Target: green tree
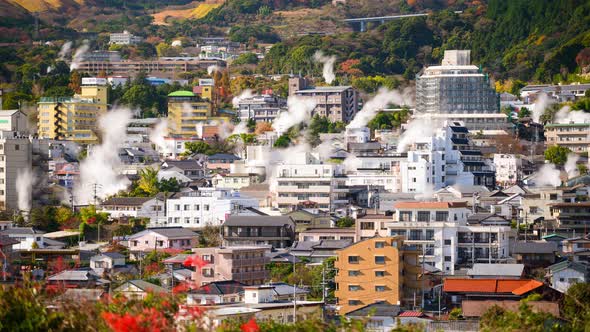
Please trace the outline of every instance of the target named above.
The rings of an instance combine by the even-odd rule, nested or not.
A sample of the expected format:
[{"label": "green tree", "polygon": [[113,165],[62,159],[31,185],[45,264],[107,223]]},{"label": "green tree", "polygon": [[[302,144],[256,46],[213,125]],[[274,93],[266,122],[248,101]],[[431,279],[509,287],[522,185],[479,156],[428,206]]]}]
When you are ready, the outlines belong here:
[{"label": "green tree", "polygon": [[546,160],[556,165],[564,165],[567,160],[567,156],[571,153],[571,149],[557,145],[554,145],[547,148],[544,153],[544,156]]},{"label": "green tree", "polygon": [[336,226],[338,227],[342,227],[346,228],[351,227],[355,225],[355,219],[350,217],[342,217],[336,222]]},{"label": "green tree", "polygon": [[285,148],[289,146],[291,142],[291,140],[288,135],[284,134],[283,134],[276,140],[273,146],[276,148]]},{"label": "green tree", "polygon": [[171,192],[169,193],[175,192],[179,192],[181,187],[181,185],[179,181],[174,177],[173,178],[165,179],[161,179],[158,183],[158,188],[159,192]]},{"label": "green tree", "polygon": [[148,196],[155,196],[159,192],[158,170],[151,167],[147,167],[139,171],[139,179],[137,184],[138,189],[144,192]]},{"label": "green tree", "polygon": [[531,115],[531,113],[529,109],[525,107],[521,107],[518,113],[518,118],[521,119],[526,117],[530,117]]},{"label": "green tree", "polygon": [[185,142],[185,146],[186,152],[184,153],[188,155],[193,154],[207,154],[207,155],[211,154],[211,149],[210,145],[202,141],[196,141],[194,142]]},{"label": "green tree", "polygon": [[590,328],[590,283],[576,283],[570,287],[566,293],[562,303],[562,311],[564,318],[570,321],[572,329],[575,331],[588,331]]},{"label": "green tree", "polygon": [[258,63],[258,58],[256,54],[255,53],[247,52],[248,53],[243,53],[238,56],[232,63],[232,65],[243,65],[252,64],[254,65]]}]

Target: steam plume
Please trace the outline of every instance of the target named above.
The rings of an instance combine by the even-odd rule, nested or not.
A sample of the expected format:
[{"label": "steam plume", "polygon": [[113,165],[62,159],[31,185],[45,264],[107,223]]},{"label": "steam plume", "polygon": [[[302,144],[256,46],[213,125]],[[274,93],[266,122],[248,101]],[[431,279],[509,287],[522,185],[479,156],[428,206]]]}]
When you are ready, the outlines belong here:
[{"label": "steam plume", "polygon": [[232,104],[234,108],[238,108],[241,101],[245,99],[252,98],[253,96],[253,91],[250,89],[246,89],[242,91],[239,96],[234,97],[232,100]]},{"label": "steam plume", "polygon": [[69,54],[71,51],[72,42],[70,41],[66,41],[62,46],[58,54],[58,58],[63,61]]},{"label": "steam plume", "polygon": [[182,45],[182,41],[180,40],[174,40],[171,44],[172,47],[181,47]]},{"label": "steam plume", "polygon": [[212,75],[214,72],[219,71],[220,71],[220,70],[219,66],[215,65],[209,65],[207,69],[208,75]]},{"label": "steam plume", "polygon": [[273,122],[273,127],[277,132],[280,135],[286,131],[291,127],[300,123],[308,121],[311,117],[312,112],[316,106],[316,102],[313,98],[298,96],[290,96],[287,101],[288,111],[280,113]]},{"label": "steam plume", "polygon": [[542,93],[537,99],[533,107],[532,113],[533,121],[537,123],[541,122],[540,121],[540,117],[544,114],[546,108],[550,106],[553,102],[545,93]]},{"label": "steam plume", "polygon": [[322,51],[316,51],[313,57],[314,61],[319,62],[323,64],[323,77],[326,83],[330,84],[334,81],[335,77],[334,70],[334,64],[336,60],[336,56],[328,56],[324,55]]},{"label": "steam plume", "polygon": [[357,113],[353,120],[347,127],[350,128],[358,128],[366,126],[367,124],[378,112],[389,104],[405,105],[409,105],[413,104],[411,93],[411,89],[407,88],[401,93],[396,90],[391,91],[385,88],[380,88],[377,94],[364,105],[360,112]]},{"label": "steam plume", "polygon": [[569,153],[571,154],[568,154],[566,164],[565,162],[564,168],[568,175],[568,178],[572,178],[577,176],[579,175],[579,171],[577,167],[577,163],[580,158],[577,154],[573,153]]},{"label": "steam plume", "polygon": [[16,184],[18,203],[18,209],[21,211],[30,211],[31,207],[32,193],[32,187],[35,179],[32,171],[30,168],[18,169],[16,180]]},{"label": "steam plume", "polygon": [[102,115],[99,119],[99,128],[102,133],[102,144],[93,147],[92,152],[80,163],[80,181],[74,188],[76,202],[83,204],[93,203],[94,197],[94,188],[96,185],[98,198],[103,199],[120,191],[125,189],[130,183],[126,176],[121,176],[117,168],[122,165],[118,155],[119,147],[123,144],[126,138],[126,128],[132,117],[132,113],[129,109],[123,108],[119,108]]},{"label": "steam plume", "polygon": [[424,137],[428,137],[433,135],[435,130],[440,127],[440,123],[431,119],[427,118],[419,117],[421,118],[416,118],[409,121],[405,128],[405,131],[401,135],[397,147],[397,152],[406,152],[410,146],[414,143],[419,139]]},{"label": "steam plume", "polygon": [[70,70],[73,70],[78,68],[80,63],[82,60],[84,55],[89,49],[89,44],[88,40],[83,40],[83,45],[78,48],[74,54],[72,61],[70,65]]},{"label": "steam plume", "polygon": [[537,186],[551,186],[556,187],[561,185],[560,173],[559,169],[556,168],[554,164],[550,163],[545,164],[539,169],[538,174],[534,179]]},{"label": "steam plume", "polygon": [[152,143],[156,145],[157,148],[161,151],[165,151],[166,149],[165,136],[167,135],[168,131],[168,123],[167,119],[164,119],[164,118],[159,121],[151,132],[149,138]]}]

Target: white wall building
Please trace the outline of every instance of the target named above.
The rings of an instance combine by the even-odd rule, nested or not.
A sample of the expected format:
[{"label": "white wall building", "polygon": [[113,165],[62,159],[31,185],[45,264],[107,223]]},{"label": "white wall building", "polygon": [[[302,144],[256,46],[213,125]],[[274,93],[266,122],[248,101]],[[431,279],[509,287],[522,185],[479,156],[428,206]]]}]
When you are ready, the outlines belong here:
[{"label": "white wall building", "polygon": [[[17,177],[20,172],[23,172],[32,167],[32,145],[29,137],[17,132],[9,131],[0,131],[0,210],[15,210],[19,209],[16,182]],[[27,200],[31,203],[31,191]],[[31,206],[22,208],[30,209]]]},{"label": "white wall building", "polygon": [[496,182],[503,185],[509,185],[516,184],[518,180],[522,179],[522,159],[518,155],[510,154],[494,154],[494,158],[493,160],[496,172]]},{"label": "white wall building", "polygon": [[110,35],[110,39],[109,44],[126,45],[133,45],[141,42],[142,38],[138,36],[136,36],[128,32],[129,31],[125,31],[122,33],[111,33]]},{"label": "white wall building", "polygon": [[425,254],[420,256],[425,262],[450,275],[454,274],[456,266],[481,262],[490,263],[505,261],[509,256],[509,242],[510,226],[503,226],[490,224],[468,225],[466,220],[470,212],[465,202],[417,202],[399,202],[395,204],[395,211],[392,221],[386,224],[390,236],[401,235],[406,237],[405,243],[418,246]]},{"label": "white wall building", "polygon": [[315,205],[319,208],[332,210],[344,206],[348,203],[346,196],[348,190],[345,184],[346,179],[343,174],[343,169],[341,165],[323,164],[309,152],[294,153],[290,158],[290,162],[278,165],[275,170],[275,175],[271,180],[271,193],[276,197],[274,205],[280,209],[287,210],[291,210],[297,208],[297,206],[310,204]]},{"label": "white wall building", "polygon": [[156,226],[163,227],[176,227],[199,228],[208,225],[219,226],[226,220],[228,216],[246,208],[258,208],[259,206],[257,199],[241,195],[239,192],[225,189],[202,188],[195,192],[178,193],[169,198],[166,203],[166,219],[158,221]]}]

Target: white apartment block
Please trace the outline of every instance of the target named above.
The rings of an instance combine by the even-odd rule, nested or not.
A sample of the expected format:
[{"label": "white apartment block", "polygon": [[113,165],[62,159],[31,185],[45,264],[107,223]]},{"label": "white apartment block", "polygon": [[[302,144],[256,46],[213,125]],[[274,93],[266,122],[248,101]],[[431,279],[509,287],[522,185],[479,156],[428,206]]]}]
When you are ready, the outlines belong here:
[{"label": "white apartment block", "polygon": [[177,193],[166,201],[166,216],[165,220],[160,220],[153,226],[164,227],[175,227],[198,228],[208,225],[218,226],[222,224],[232,213],[236,213],[246,208],[258,208],[259,204],[257,199],[243,196],[239,192],[225,189],[200,188],[199,191],[183,193]]},{"label": "white apartment block", "polygon": [[293,210],[300,206],[306,206],[313,205],[321,209],[328,209],[333,210],[344,206],[348,203],[347,194],[348,190],[345,184],[346,179],[343,174],[341,165],[323,164],[316,158],[309,153],[303,152],[292,156],[291,160],[296,161],[288,164],[277,165],[274,178],[271,179],[271,193],[276,197],[274,205],[280,209],[285,210]]},{"label": "white apartment block", "polygon": [[398,154],[367,156],[360,156],[355,158],[353,162],[355,163],[353,169],[347,172],[346,181],[346,186],[364,186],[370,189],[382,189],[388,192],[401,192],[400,162],[405,160],[407,155],[403,152]]},{"label": "white apartment block", "polygon": [[140,43],[142,41],[142,37],[136,36],[132,34],[127,31],[122,32],[124,33],[111,33],[110,35],[110,39],[109,44],[126,45],[132,45]]},{"label": "white apartment block", "polygon": [[256,122],[273,122],[280,112],[284,110],[286,111],[286,100],[283,99],[277,96],[269,95],[256,95],[251,97],[240,99],[237,106],[238,116],[242,122],[246,122],[250,119],[252,119]]},{"label": "white apartment block", "polygon": [[406,160],[400,163],[401,190],[405,193],[422,193],[428,190],[437,190],[450,185],[482,185],[490,187],[495,186],[495,174],[493,165],[490,161],[483,159],[481,152],[475,148],[468,137],[469,132],[461,122],[446,122],[444,126],[436,131],[434,135],[425,137],[417,138],[408,151]]},{"label": "white apartment block", "polygon": [[454,275],[456,267],[480,263],[495,263],[505,261],[509,256],[509,237],[511,230],[510,226],[489,224],[467,225],[467,218],[470,212],[464,202],[415,202],[399,202],[395,204],[395,211],[391,222],[386,224],[390,236],[401,235],[406,237],[405,243],[419,248],[424,253],[420,257],[424,262],[441,270],[444,274]]},{"label": "white apartment block", "polygon": [[522,179],[522,158],[517,155],[511,154],[494,154],[494,158],[493,160],[496,172],[496,183],[504,185],[510,185],[515,184]]},{"label": "white apartment block", "polygon": [[[0,210],[18,210],[18,198],[16,182],[18,174],[32,167],[32,145],[28,136],[23,136],[17,132],[9,131],[0,131]],[[31,197],[28,197],[28,201],[31,201]],[[28,194],[31,195],[31,190]]]}]

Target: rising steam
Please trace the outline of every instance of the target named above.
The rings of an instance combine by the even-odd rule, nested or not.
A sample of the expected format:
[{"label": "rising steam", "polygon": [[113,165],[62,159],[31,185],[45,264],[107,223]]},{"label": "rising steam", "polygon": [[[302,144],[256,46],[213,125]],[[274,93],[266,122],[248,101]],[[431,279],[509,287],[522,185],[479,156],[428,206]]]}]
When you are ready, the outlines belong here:
[{"label": "rising steam", "polygon": [[548,186],[557,187],[561,185],[560,172],[559,168],[558,170],[555,165],[551,163],[547,163],[542,166],[539,170],[537,175],[534,179],[536,186]]},{"label": "rising steam", "polygon": [[207,67],[207,69],[208,75],[212,75],[215,71],[216,72],[220,71],[220,67],[216,65],[211,65]]},{"label": "rising steam", "polygon": [[68,57],[71,51],[72,42],[70,41],[68,41],[63,44],[58,54],[58,59],[63,61],[67,57]]},{"label": "rising steam", "polygon": [[83,57],[89,49],[89,44],[88,40],[83,40],[83,45],[78,48],[74,54],[72,61],[70,65],[70,71],[78,68],[80,64],[80,63],[83,59]]},{"label": "rising steam", "polygon": [[132,113],[129,109],[123,108],[119,108],[106,113],[99,118],[99,128],[102,134],[102,144],[93,147],[92,152],[80,163],[80,182],[74,187],[75,201],[80,204],[88,204],[94,202],[94,188],[96,188],[98,198],[103,199],[120,191],[126,189],[130,182],[125,176],[120,175],[118,168],[122,165],[117,152],[121,145],[125,142],[126,136],[126,128],[132,117]]},{"label": "rising steam", "polygon": [[156,145],[157,149],[161,151],[166,151],[166,145],[165,138],[168,133],[168,123],[167,119],[163,118],[162,117],[156,125],[151,132],[149,136],[150,142]]},{"label": "rising steam", "polygon": [[21,211],[30,211],[31,207],[32,194],[32,190],[33,184],[35,180],[34,174],[30,168],[18,169],[16,180],[16,186],[18,202],[18,209]]},{"label": "rising steam", "polygon": [[314,61],[319,62],[323,64],[323,69],[322,71],[323,77],[326,83],[330,84],[334,81],[335,77],[334,70],[334,65],[336,60],[336,56],[328,56],[324,55],[322,51],[316,51],[313,57]]},{"label": "rising steam", "polygon": [[412,105],[413,101],[410,88],[406,88],[402,93],[396,90],[391,91],[385,88],[380,88],[377,94],[364,105],[360,112],[357,113],[353,120],[347,127],[350,128],[360,128],[366,126],[369,121],[374,118],[381,109],[385,108],[390,104],[394,104],[402,106],[405,105]]},{"label": "rising steam", "polygon": [[565,171],[567,172],[568,178],[572,178],[578,176],[580,173],[577,167],[577,163],[580,158],[580,156],[574,153],[570,153],[567,157],[567,160],[564,166]]},{"label": "rising steam", "polygon": [[291,127],[307,121],[311,118],[311,114],[316,106],[316,102],[313,98],[298,96],[290,96],[287,101],[288,111],[280,113],[274,120],[272,125],[279,135],[287,131]]}]

